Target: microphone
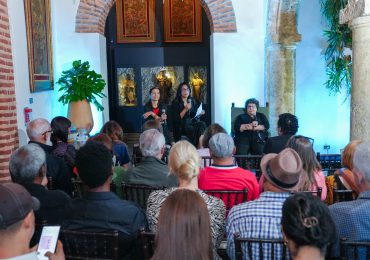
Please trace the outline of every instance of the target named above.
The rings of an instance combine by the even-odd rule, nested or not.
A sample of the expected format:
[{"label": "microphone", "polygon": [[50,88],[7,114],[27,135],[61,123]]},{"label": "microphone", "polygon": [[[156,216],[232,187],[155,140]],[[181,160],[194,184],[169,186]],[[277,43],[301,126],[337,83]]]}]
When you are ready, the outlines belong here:
[{"label": "microphone", "polygon": [[[166,109],[163,108],[161,111],[163,115],[164,114],[166,113]],[[162,122],[165,124],[166,124],[166,119]]]},{"label": "microphone", "polygon": [[[188,104],[191,104],[192,103],[192,99],[193,98],[189,97],[187,99]],[[190,116],[190,108],[188,111],[188,112]]]}]

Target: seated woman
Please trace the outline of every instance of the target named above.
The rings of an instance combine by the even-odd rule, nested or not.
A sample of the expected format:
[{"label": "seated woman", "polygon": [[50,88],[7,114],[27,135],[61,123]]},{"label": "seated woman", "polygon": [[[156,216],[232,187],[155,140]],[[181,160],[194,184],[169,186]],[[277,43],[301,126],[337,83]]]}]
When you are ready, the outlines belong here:
[{"label": "seated woman", "polygon": [[147,210],[147,218],[150,230],[156,233],[157,227],[158,217],[163,203],[168,196],[177,189],[186,189],[196,191],[206,203],[209,213],[211,226],[214,255],[215,259],[218,259],[216,251],[224,235],[225,211],[226,211],[224,203],[219,199],[213,196],[209,196],[202,191],[198,189],[198,179],[200,164],[200,159],[194,146],[186,141],[179,141],[172,147],[170,151],[168,164],[171,174],[174,174],[178,178],[179,184],[179,188],[170,188],[168,189],[155,191],[151,193],[148,199]]},{"label": "seated woman", "polygon": [[101,130],[101,133],[103,133],[107,135],[112,139],[113,143],[113,151],[116,156],[117,161],[116,162],[117,165],[123,167],[128,170],[130,159],[127,146],[123,141],[123,131],[120,125],[115,121],[111,120],[104,124]]},{"label": "seated woman", "polygon": [[58,116],[53,118],[51,122],[51,127],[52,131],[50,139],[52,143],[52,155],[62,158],[70,170],[71,174],[75,164],[76,150],[74,146],[67,143],[68,141],[69,130],[71,126],[71,121],[67,118],[62,116]]},{"label": "seated woman", "polygon": [[287,147],[294,149],[299,155],[303,163],[303,168],[305,172],[301,179],[302,182],[300,186],[302,188],[298,191],[317,191],[318,187],[322,188],[321,200],[325,200],[327,195],[327,189],[325,181],[325,177],[321,169],[321,166],[316,157],[313,148],[313,139],[301,135],[292,136],[288,141]]},{"label": "seated woman", "polygon": [[354,180],[354,177],[352,172],[353,168],[353,156],[355,152],[356,148],[362,141],[358,140],[354,140],[347,144],[342,154],[342,168],[336,170],[334,174],[326,178],[326,182],[328,191],[326,202],[328,205],[333,204],[333,189],[346,190],[353,190],[353,199],[356,199],[359,193],[359,189]]},{"label": "seated woman", "polygon": [[256,155],[262,155],[264,146],[266,140],[268,136],[267,131],[269,128],[269,124],[268,120],[264,114],[257,112],[259,105],[259,101],[253,98],[250,98],[245,103],[245,113],[240,115],[235,119],[234,127],[236,150],[236,155],[245,155],[249,154]]},{"label": "seated woman", "polygon": [[144,109],[143,119],[143,123],[147,122],[149,120],[154,120],[158,122],[162,125],[162,131],[161,131],[164,135],[166,140],[166,144],[172,144],[173,140],[167,126],[167,113],[166,115],[167,110],[166,106],[162,103],[160,101],[160,91],[159,87],[155,86],[157,87],[152,87],[149,92],[150,96],[150,100],[145,104]]},{"label": "seated woman", "polygon": [[298,193],[286,199],[283,205],[281,222],[284,239],[289,249],[293,259],[313,259],[324,260],[325,258],[326,251],[329,245],[335,242],[336,238],[336,228],[333,220],[326,205],[320,201],[320,200],[308,193]]},{"label": "seated woman", "polygon": [[152,260],[173,259],[181,260],[194,259],[209,260],[213,259],[212,254],[212,246],[210,220],[207,207],[201,196],[193,191],[185,189],[179,189],[170,194],[164,202],[160,211],[156,236],[156,248]]},{"label": "seated woman", "polygon": [[[179,140],[183,137],[186,137],[194,146],[198,147],[199,142],[199,138],[204,131],[206,127],[206,125],[203,121],[199,121],[199,119],[195,118],[197,110],[199,106],[193,98],[191,98],[191,90],[188,85],[186,82],[180,84],[177,90],[177,94],[175,99],[172,104],[173,120],[173,130],[175,142]],[[205,113],[202,111],[202,115]]]}]

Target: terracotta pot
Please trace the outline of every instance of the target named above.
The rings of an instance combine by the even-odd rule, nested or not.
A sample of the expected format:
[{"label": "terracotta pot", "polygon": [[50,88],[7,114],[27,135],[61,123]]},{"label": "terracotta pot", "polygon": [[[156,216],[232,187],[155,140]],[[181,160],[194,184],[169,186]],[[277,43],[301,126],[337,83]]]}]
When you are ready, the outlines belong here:
[{"label": "terracotta pot", "polygon": [[73,124],[74,124],[77,129],[81,128],[85,128],[87,129],[87,133],[90,133],[94,125],[91,108],[90,103],[86,100],[81,101],[73,102],[69,103],[68,112],[68,117]]}]

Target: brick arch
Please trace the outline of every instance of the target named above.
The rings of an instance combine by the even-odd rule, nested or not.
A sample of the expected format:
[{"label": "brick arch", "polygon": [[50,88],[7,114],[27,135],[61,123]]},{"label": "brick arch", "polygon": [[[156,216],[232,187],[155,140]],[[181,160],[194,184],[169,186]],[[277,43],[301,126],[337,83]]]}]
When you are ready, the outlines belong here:
[{"label": "brick arch", "polygon": [[[76,32],[85,33],[97,33],[104,35],[105,22],[109,12],[116,0],[81,0],[78,7],[76,18],[76,26],[75,28]],[[225,0],[221,1],[215,0],[200,0],[208,18],[212,33],[219,32],[236,32],[236,20],[232,2],[231,0]]]}]

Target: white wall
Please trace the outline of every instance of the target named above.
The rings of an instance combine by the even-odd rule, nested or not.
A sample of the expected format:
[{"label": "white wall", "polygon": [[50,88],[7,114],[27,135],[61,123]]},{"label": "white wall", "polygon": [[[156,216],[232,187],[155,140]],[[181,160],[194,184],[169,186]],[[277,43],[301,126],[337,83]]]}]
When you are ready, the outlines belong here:
[{"label": "white wall", "polygon": [[[14,67],[17,114],[20,141],[20,145],[26,144],[27,140],[24,122],[23,108],[27,106],[33,108],[33,118],[43,117],[49,120],[58,115],[67,116],[67,107],[56,101],[60,95],[58,92],[59,86],[55,85],[55,90],[36,93],[30,93],[29,85],[27,45],[24,10],[23,0],[10,0],[8,3]],[[75,33],[75,18],[79,1],[73,0],[64,0],[62,1],[51,1],[52,30],[54,74],[55,82],[60,77],[62,70],[68,69],[71,65],[72,61],[79,59],[90,62],[92,68],[103,75],[105,79],[107,74],[106,57],[106,49],[105,38],[98,34],[83,34]],[[104,119],[108,119],[108,109],[104,110],[104,114],[96,111],[96,107],[92,106],[94,121],[94,126],[92,133],[100,130]],[[29,98],[33,98],[33,104],[29,103]],[[107,102],[105,99],[104,103],[107,108]]]}]

